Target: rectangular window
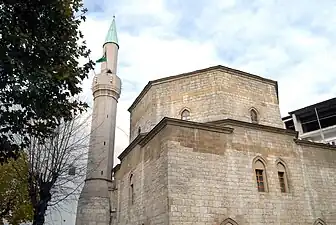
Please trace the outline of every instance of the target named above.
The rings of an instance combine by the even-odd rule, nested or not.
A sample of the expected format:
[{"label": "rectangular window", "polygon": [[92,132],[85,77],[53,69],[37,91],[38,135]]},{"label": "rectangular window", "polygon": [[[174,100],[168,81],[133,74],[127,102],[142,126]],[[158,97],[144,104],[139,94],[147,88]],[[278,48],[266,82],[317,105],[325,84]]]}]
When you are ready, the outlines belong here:
[{"label": "rectangular window", "polygon": [[259,193],[260,192],[265,192],[264,179],[263,174],[263,170],[257,169],[256,170],[256,176],[258,188]]},{"label": "rectangular window", "polygon": [[286,192],[286,187],[285,183],[284,172],[278,172],[279,182],[281,190],[281,192]]}]

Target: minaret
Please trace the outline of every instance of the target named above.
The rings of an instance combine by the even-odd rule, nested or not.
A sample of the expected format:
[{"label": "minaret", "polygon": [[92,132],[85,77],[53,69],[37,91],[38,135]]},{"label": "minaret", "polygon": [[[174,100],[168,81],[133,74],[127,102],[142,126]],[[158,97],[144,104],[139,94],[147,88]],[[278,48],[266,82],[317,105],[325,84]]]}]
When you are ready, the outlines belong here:
[{"label": "minaret", "polygon": [[111,177],[111,173],[113,166],[114,149],[116,122],[117,104],[121,90],[121,79],[116,75],[117,69],[117,62],[119,46],[116,31],[115,19],[113,16],[113,20],[106,37],[103,47],[103,57],[97,61],[102,62],[101,67],[101,72],[94,76],[92,85],[93,97],[93,109],[90,142],[88,157],[87,170],[85,183],[78,201],[76,223],[76,225],[109,225],[111,217],[110,190],[112,182]]}]

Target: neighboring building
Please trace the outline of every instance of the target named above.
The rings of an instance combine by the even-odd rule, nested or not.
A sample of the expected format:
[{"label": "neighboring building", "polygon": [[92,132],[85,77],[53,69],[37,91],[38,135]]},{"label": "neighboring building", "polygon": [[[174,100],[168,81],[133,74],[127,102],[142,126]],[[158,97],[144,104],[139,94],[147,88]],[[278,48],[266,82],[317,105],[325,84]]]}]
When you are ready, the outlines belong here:
[{"label": "neighboring building", "polygon": [[296,130],[299,134],[299,138],[315,142],[328,143],[332,145],[336,145],[336,97],[328,100],[312,105],[290,112],[289,111],[289,116],[283,118],[283,120],[287,129]]},{"label": "neighboring building", "polygon": [[94,77],[93,90],[94,100],[93,131],[89,153],[88,174],[78,206],[76,225],[246,225],[290,225],[294,224],[307,225],[336,225],[336,146],[302,140],[298,139],[298,132],[284,128],[279,109],[277,82],[244,72],[222,66],[217,66],[152,81],[148,83],[129,109],[130,115],[130,144],[119,156],[121,163],[112,169],[114,137],[117,101],[120,93],[120,81],[116,74],[117,40],[106,41],[104,48],[108,61],[103,64],[101,73]]}]

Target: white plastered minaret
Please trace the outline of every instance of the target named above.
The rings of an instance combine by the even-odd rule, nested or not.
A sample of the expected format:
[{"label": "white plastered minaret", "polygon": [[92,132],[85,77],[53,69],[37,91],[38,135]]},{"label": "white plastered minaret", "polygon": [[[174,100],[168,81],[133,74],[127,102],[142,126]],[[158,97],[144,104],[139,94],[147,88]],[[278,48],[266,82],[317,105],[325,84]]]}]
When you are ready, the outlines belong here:
[{"label": "white plastered minaret", "polygon": [[117,63],[119,47],[116,30],[115,19],[114,17],[106,37],[103,47],[103,57],[96,62],[101,62],[101,72],[94,76],[92,84],[93,100],[93,108],[91,129],[86,178],[84,186],[78,201],[76,221],[76,225],[109,225],[111,218],[111,203],[110,194],[112,183],[112,179],[111,174],[113,165],[115,138],[117,107],[118,100],[120,96],[121,88],[121,79],[116,75],[117,71]]}]

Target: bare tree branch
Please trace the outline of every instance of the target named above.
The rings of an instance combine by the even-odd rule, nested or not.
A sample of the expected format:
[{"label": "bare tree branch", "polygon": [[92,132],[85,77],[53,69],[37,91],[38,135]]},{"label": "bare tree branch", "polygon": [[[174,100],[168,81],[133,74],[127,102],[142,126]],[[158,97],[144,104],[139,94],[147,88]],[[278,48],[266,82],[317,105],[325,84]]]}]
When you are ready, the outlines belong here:
[{"label": "bare tree branch", "polygon": [[[32,136],[29,141],[29,146],[24,150],[28,160],[28,186],[29,194],[34,210],[34,216],[46,215],[47,211],[57,211],[62,206],[73,203],[78,199],[80,192],[86,176],[100,166],[100,162],[90,171],[87,170],[88,158],[88,152],[90,145],[94,145],[95,139],[90,139],[90,134],[100,127],[103,121],[90,130],[91,121],[95,119],[95,115],[79,115],[69,121],[62,121],[54,130],[53,134],[42,140]],[[70,168],[75,168],[75,175],[69,173]],[[22,137],[17,137],[18,141]],[[105,159],[103,156],[101,162]],[[97,140],[100,137],[96,136]]]}]

